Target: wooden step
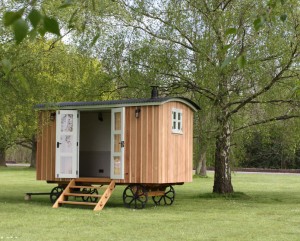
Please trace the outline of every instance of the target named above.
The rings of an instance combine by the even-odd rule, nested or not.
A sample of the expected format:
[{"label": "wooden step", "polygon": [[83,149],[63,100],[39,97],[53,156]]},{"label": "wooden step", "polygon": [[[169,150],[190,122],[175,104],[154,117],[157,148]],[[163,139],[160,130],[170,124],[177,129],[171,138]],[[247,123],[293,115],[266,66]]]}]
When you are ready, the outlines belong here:
[{"label": "wooden step", "polygon": [[78,205],[94,206],[98,205],[96,204],[98,203],[88,202],[83,202],[69,201],[60,201],[57,203],[61,204],[65,204]]},{"label": "wooden step", "polygon": [[87,186],[77,185],[79,186],[75,185],[74,186],[70,186],[71,189],[85,189],[83,188],[90,189],[105,190],[106,190],[106,187],[104,186]]},{"label": "wooden step", "polygon": [[94,194],[79,193],[66,193],[63,195],[67,196],[82,197],[94,197],[101,198],[102,195]]},{"label": "wooden step", "polygon": [[81,182],[82,183],[99,184],[106,184],[104,183],[108,184],[112,181],[111,180],[110,178],[77,178],[76,181],[77,183]]},{"label": "wooden step", "polygon": [[[54,202],[53,208],[57,208],[64,204],[82,205],[95,206],[94,211],[98,211],[102,210],[114,190],[115,186],[115,182],[114,180],[106,179],[104,178],[100,180],[99,178],[95,179],[96,178],[82,178],[78,179],[72,179],[62,193],[58,198],[55,203]],[[86,197],[99,198],[98,202],[74,201],[68,201],[66,200],[68,196],[79,197]],[[85,193],[81,191],[73,190],[76,189],[84,189],[82,188],[91,189],[101,189],[105,190],[103,194],[104,195],[100,195],[95,193]],[[98,186],[91,186],[92,182],[94,184],[96,183],[100,185]],[[75,183],[82,184],[84,185],[78,185]],[[102,186],[105,185],[107,186]]]}]

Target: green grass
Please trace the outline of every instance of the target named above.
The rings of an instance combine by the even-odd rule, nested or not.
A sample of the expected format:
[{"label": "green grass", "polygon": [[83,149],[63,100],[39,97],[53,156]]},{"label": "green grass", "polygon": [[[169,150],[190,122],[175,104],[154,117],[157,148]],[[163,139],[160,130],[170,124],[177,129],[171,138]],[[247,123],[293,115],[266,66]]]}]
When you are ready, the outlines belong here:
[{"label": "green grass", "polygon": [[93,212],[90,208],[68,207],[63,207],[53,210],[48,196],[33,196],[31,201],[24,201],[24,192],[49,192],[55,185],[35,180],[35,170],[28,168],[0,168],[0,240],[122,240],[232,240],[300,240],[300,175],[256,174],[233,174],[233,183],[236,194],[224,197],[212,194],[213,177],[210,173],[207,178],[195,178],[193,183],[189,183],[182,186],[175,186],[176,196],[175,203],[171,206],[155,207],[152,200],[148,201],[146,208],[142,210],[132,210],[124,208],[122,202],[122,192],[126,186],[118,186],[104,209],[100,212]]}]

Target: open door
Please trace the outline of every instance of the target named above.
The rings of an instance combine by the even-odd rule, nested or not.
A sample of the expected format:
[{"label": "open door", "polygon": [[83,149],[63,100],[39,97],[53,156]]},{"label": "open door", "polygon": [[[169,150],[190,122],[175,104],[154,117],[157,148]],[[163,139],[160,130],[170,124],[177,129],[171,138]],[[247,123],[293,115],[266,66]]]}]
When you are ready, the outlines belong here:
[{"label": "open door", "polygon": [[111,128],[111,175],[110,175],[112,179],[124,179],[124,144],[125,146],[124,139],[125,117],[125,108],[123,107],[121,108],[116,108],[112,109]]},{"label": "open door", "polygon": [[78,169],[78,145],[79,114],[77,110],[60,110],[56,112],[56,169],[55,167],[56,178],[76,178],[79,176]]}]

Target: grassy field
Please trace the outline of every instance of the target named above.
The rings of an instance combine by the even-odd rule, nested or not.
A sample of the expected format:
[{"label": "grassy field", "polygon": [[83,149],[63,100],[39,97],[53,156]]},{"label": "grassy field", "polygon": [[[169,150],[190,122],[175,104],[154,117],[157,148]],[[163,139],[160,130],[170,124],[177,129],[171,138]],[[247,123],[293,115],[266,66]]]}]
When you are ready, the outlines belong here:
[{"label": "grassy field", "polygon": [[52,209],[48,196],[34,196],[31,201],[24,201],[24,192],[48,192],[55,186],[35,180],[35,170],[28,168],[0,168],[0,240],[136,240],[223,240],[300,240],[300,175],[260,174],[233,174],[233,183],[236,193],[230,197],[219,197],[211,194],[213,179],[212,173],[208,178],[194,178],[193,183],[189,183],[182,186],[175,186],[176,194],[175,203],[171,206],[154,207],[153,200],[149,200],[146,208],[142,210],[132,210],[124,208],[122,202],[122,193],[125,187],[119,185],[103,211],[94,213],[90,208],[66,207]]}]

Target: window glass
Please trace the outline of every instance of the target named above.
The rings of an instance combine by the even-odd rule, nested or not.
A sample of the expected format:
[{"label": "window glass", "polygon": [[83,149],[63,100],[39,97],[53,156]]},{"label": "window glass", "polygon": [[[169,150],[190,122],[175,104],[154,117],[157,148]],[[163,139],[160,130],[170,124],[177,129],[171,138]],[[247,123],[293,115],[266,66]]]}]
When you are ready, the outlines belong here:
[{"label": "window glass", "polygon": [[180,109],[173,108],[172,111],[172,133],[182,134],[182,110]]}]

